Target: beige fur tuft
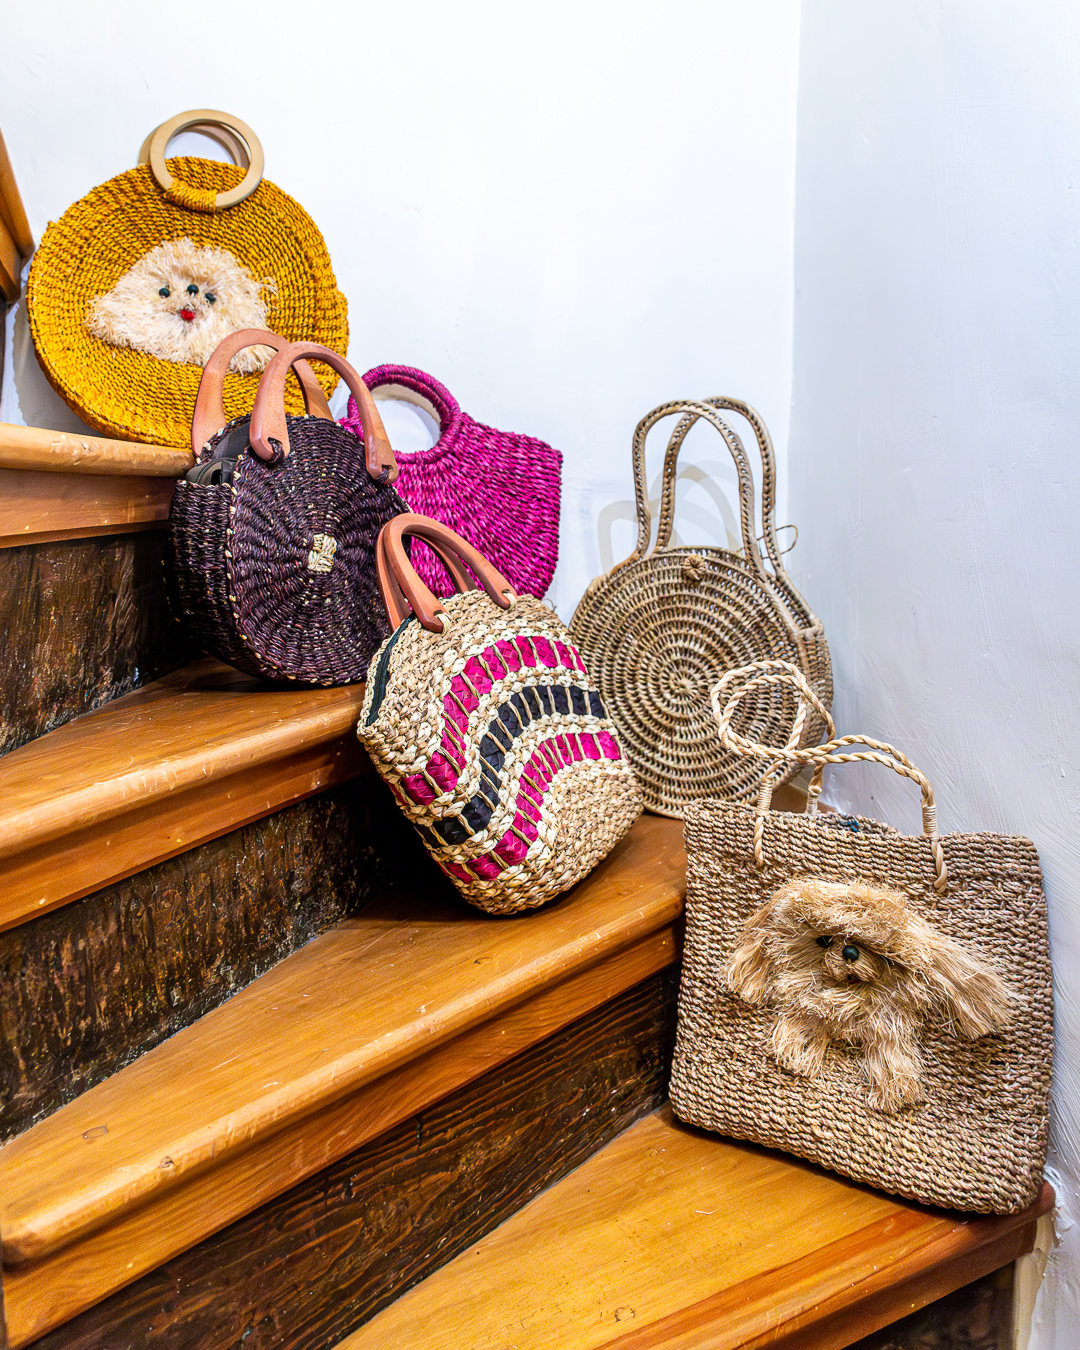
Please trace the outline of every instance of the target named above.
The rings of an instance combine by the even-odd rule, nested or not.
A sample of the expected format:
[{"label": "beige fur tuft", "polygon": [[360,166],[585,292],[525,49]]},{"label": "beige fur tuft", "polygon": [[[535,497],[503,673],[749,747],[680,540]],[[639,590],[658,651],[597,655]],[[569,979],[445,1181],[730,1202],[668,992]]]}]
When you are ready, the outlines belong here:
[{"label": "beige fur tuft", "polygon": [[[197,246],[189,237],[162,243],[143,256],[108,292],[92,299],[85,324],[92,335],[112,345],[129,347],[167,361],[203,366],[223,338],[244,327],[267,328],[265,293],[277,291],[273,280],[256,281],[248,269],[226,250]],[[272,348],[260,346],[239,351],[230,364],[230,370],[242,374],[262,370],[274,354]]]},{"label": "beige fur tuft", "polygon": [[728,986],[749,1003],[775,1005],[781,1010],[771,1040],[777,1063],[798,1076],[813,1078],[821,1072],[830,1043],[860,1048],[872,1106],[890,1113],[922,1099],[922,1060],[916,1031],[921,1021],[936,1020],[950,1033],[973,1040],[1006,1026],[1012,996],[996,972],[910,910],[901,893],[862,882],[834,883],[811,879],[786,883],[745,925],[743,939],[724,971]]}]

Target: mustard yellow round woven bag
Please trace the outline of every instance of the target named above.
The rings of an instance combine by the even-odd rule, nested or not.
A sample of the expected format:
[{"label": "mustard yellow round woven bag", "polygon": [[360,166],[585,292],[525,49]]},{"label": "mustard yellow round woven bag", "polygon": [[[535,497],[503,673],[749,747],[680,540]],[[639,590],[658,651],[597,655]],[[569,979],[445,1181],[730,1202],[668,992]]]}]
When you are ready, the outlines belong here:
[{"label": "mustard yellow round woven bag", "polygon": [[[199,110],[172,118],[148,137],[141,157],[149,160],[95,188],[48,227],[32,262],[27,289],[28,316],[39,359],[53,387],[88,424],[111,437],[186,447],[203,364],[223,337],[243,327],[268,328],[291,341],[315,342],[344,355],[348,342],[347,303],[337,286],[325,243],[316,225],[297,202],[262,176],[262,149],[250,127],[222,112]],[[251,412],[261,371],[274,352],[254,347],[236,358],[224,383],[224,409],[230,418]],[[196,157],[163,158],[168,140],[188,127],[213,133],[241,162],[234,165]],[[315,372],[328,396],[339,377],[320,363]],[[303,401],[295,388],[287,392],[286,411],[301,414]]]}]

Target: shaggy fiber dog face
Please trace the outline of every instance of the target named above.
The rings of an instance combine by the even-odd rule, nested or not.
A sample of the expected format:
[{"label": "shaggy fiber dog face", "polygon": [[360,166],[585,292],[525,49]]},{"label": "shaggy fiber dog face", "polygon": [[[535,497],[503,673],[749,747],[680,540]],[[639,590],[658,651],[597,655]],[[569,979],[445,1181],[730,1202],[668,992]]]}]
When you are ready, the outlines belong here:
[{"label": "shaggy fiber dog face", "polygon": [[[161,243],[143,257],[108,292],[91,300],[86,325],[92,335],[113,345],[130,347],[167,361],[203,366],[224,337],[244,327],[267,328],[265,293],[277,290],[273,280],[258,280],[227,250],[197,246],[188,238]],[[239,374],[262,370],[274,353],[268,346],[246,348],[234,357],[229,368]]]},{"label": "shaggy fiber dog face", "polygon": [[836,883],[810,879],[786,883],[745,926],[742,940],[724,971],[727,984],[748,1003],[775,1005],[781,1010],[771,1040],[777,1063],[797,1075],[813,1078],[820,1074],[829,1044],[838,1043],[860,1048],[871,1104],[887,1112],[921,1100],[922,1059],[917,1036],[919,1023],[933,1018],[951,1034],[974,1040],[1006,1025],[1011,995],[995,971],[910,910],[901,893],[862,882]]}]

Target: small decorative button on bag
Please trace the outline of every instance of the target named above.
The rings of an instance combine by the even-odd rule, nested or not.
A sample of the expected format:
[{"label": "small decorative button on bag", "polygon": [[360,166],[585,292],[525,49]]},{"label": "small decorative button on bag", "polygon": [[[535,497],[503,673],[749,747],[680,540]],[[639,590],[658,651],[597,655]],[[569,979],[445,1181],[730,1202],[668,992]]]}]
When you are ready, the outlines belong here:
[{"label": "small decorative button on bag", "polygon": [[[176,487],[170,515],[169,559],[173,604],[206,651],[241,669],[268,678],[336,686],[364,679],[371,655],[390,630],[377,585],[375,556],[378,533],[387,520],[407,510],[391,484],[396,474],[394,456],[373,403],[356,371],[339,355],[315,344],[289,343],[267,330],[247,329],[229,336],[206,363],[191,429],[197,464]],[[235,353],[254,344],[278,351],[262,374],[252,414],[223,424],[221,382]],[[323,361],[359,391],[367,432],[366,447],[334,420],[307,359]],[[286,417],[283,400],[286,379],[295,368],[309,414]]]},{"label": "small decorative button on bag", "polygon": [[[773,517],[775,473],[771,440],[756,410],[734,398],[713,398],[698,402],[676,401],[657,407],[638,424],[633,438],[633,465],[639,536],[632,556],[590,584],[569,625],[610,712],[620,728],[627,753],[642,786],[646,808],[659,814],[681,818],[689,802],[708,795],[748,801],[756,794],[758,777],[754,764],[715,741],[708,692],[724,672],[762,658],[790,660],[805,672],[825,706],[831,702],[831,667],[823,628],[792,584],[782,564]],[[671,545],[678,455],[687,434],[700,418],[718,432],[735,462],[739,486],[742,550]],[[645,473],[645,441],[653,425],[674,414],[679,417],[666,450],[658,536],[650,552],[651,522]],[[758,546],[754,482],[743,444],[718,411],[726,408],[740,414],[754,429],[762,462],[761,527],[768,567]],[[765,688],[755,695],[752,719],[764,735],[790,725],[796,707],[789,689]],[[810,742],[821,729],[814,713],[804,731]],[[791,763],[784,770],[789,778],[799,767]]]},{"label": "small decorative button on bag", "polygon": [[[835,737],[827,710],[796,666],[765,660],[727,674],[713,696],[724,746],[768,766],[757,806],[716,800],[696,802],[687,812],[687,929],[671,1095],[676,1113],[688,1123],[801,1156],[853,1178],[928,1204],[980,1212],[1017,1213],[1036,1200],[1045,1161],[1052,1053],[1052,992],[1046,914],[1037,852],[1029,839],[984,833],[938,835],[933,792],[925,777],[900,751],[864,736]],[[876,762],[915,782],[922,790],[924,835],[911,837],[871,819],[815,811],[825,764]],[[741,705],[772,684],[785,684],[799,699],[799,712],[786,745],[768,747],[732,729]],[[768,809],[783,766],[813,766],[808,813],[800,816]],[[816,713],[834,738],[822,745],[798,748],[805,720]]]},{"label": "small decorative button on bag", "polygon": [[[396,396],[425,408],[440,426],[440,439],[430,449],[398,454],[398,491],[414,512],[433,518],[455,530],[506,576],[517,592],[542,597],[550,584],[558,557],[560,505],[561,453],[537,438],[487,427],[465,413],[445,386],[422,371],[406,366],[383,365],[366,372],[364,380],[375,396]],[[421,543],[415,551],[415,566],[421,580],[436,596],[450,596],[455,588],[443,564]],[[356,400],[352,399],[343,424],[362,435]]]},{"label": "small decorative button on bag", "polygon": [[[508,914],[539,905],[570,888],[608,854],[641,811],[640,793],[599,696],[557,615],[540,600],[521,594],[464,539],[438,522],[413,514],[395,517],[379,535],[379,584],[394,630],[373,661],[357,734],[432,856],[469,902],[491,913]],[[438,554],[459,591],[441,601],[420,580],[403,547],[407,535],[426,541]]]}]

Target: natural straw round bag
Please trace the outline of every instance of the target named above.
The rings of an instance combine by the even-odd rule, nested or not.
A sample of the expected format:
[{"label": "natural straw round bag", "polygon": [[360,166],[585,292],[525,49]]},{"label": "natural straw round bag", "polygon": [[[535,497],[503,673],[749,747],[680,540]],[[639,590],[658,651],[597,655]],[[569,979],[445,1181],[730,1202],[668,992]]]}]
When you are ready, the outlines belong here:
[{"label": "natural straw round bag", "polygon": [[[238,328],[269,328],[291,341],[302,340],[345,352],[348,341],[347,309],[319,229],[297,202],[262,177],[263,153],[255,133],[240,120],[214,110],[195,110],[170,119],[147,138],[138,165],[92,190],[48,227],[32,262],[27,289],[28,318],[41,365],[54,388],[86,422],[107,435],[178,447],[186,446],[203,364],[221,339]],[[270,352],[240,357],[224,381],[224,403],[230,418],[251,411],[260,372]],[[195,157],[164,158],[168,142],[181,131],[194,128],[213,136],[235,155],[236,165]],[[336,387],[338,375],[322,364],[316,371],[327,396]],[[286,406],[291,414],[303,411],[297,391],[289,389]]]},{"label": "natural straw round bag", "polygon": [[[832,702],[831,664],[822,626],[793,586],[783,566],[774,524],[775,465],[769,433],[754,408],[734,398],[715,398],[699,402],[675,401],[654,409],[637,425],[633,441],[633,466],[638,526],[638,541],[632,556],[590,584],[569,626],[615,724],[643,791],[646,808],[660,814],[681,818],[688,803],[703,796],[745,801],[755,794],[761,776],[754,762],[723,747],[716,738],[708,694],[724,672],[762,658],[783,659],[800,667],[826,707]],[[678,454],[688,432],[700,418],[716,429],[732,455],[738,475],[742,552],[712,547],[671,546]],[[797,710],[790,687],[764,686],[745,702],[741,723],[754,738],[767,741],[793,722]],[[651,524],[645,470],[645,441],[652,426],[672,415],[680,416],[666,449],[658,536],[650,553]],[[717,409],[732,409],[747,420],[755,432],[762,462],[761,528],[768,568],[758,547],[753,476],[743,445]],[[814,743],[823,727],[816,712],[804,727],[805,743]],[[794,776],[799,766],[789,763],[783,778]]]}]

